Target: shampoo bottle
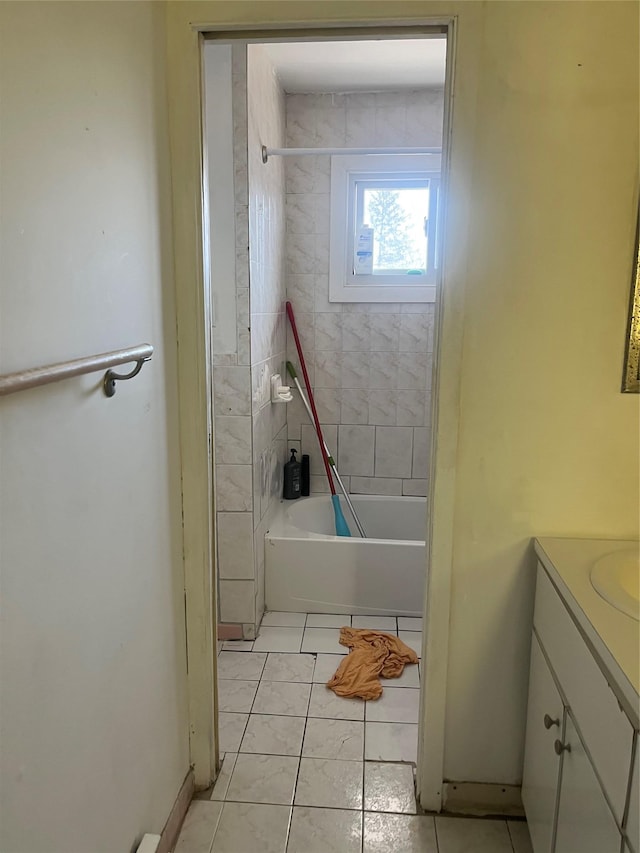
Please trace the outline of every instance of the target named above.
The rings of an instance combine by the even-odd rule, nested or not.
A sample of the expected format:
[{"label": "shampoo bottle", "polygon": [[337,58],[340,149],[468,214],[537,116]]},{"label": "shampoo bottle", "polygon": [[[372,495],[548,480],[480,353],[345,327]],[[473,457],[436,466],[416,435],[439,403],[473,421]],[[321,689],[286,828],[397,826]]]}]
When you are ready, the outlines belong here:
[{"label": "shampoo bottle", "polygon": [[301,465],[296,459],[296,450],[291,448],[291,458],[284,466],[284,480],[283,495],[284,499],[289,500],[298,499],[301,495]]},{"label": "shampoo bottle", "polygon": [[371,275],[373,272],[373,251],[374,229],[367,224],[363,224],[356,235],[356,239],[354,263],[354,271],[355,275]]}]

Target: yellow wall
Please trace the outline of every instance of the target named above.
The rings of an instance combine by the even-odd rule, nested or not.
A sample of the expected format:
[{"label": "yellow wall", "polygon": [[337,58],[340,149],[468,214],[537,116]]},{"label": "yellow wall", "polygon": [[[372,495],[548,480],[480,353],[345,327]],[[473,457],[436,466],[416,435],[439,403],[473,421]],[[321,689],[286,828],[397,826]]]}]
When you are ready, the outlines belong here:
[{"label": "yellow wall", "polygon": [[189,766],[176,378],[176,354],[164,52],[164,12],[156,3],[1,2],[0,15],[0,372],[4,373],[148,342],[154,345],[153,360],[132,381],[120,383],[112,400],[101,393],[102,374],[90,374],[0,399],[0,850],[16,853],[112,852],[134,850],[143,833],[161,831]]},{"label": "yellow wall", "polygon": [[[638,8],[627,2],[301,2],[183,2],[169,5],[169,28],[174,94],[182,98],[172,122],[188,122],[189,63],[195,37],[188,24],[422,19],[428,16],[455,14],[459,23],[454,106],[445,305],[449,314],[444,326],[436,503],[452,501],[453,544],[451,626],[446,717],[445,774],[448,779],[512,783],[520,781],[534,569],[530,540],[534,535],[634,536],[638,534],[638,398],[619,394],[638,183]],[[459,416],[459,443],[455,447],[455,426]],[[455,464],[455,494],[450,474]]]}]

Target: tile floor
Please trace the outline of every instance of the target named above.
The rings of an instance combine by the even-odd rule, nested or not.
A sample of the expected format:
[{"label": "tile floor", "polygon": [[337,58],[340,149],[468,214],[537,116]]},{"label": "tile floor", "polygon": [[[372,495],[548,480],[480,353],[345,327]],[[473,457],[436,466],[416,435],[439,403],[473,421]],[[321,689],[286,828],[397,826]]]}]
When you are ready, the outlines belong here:
[{"label": "tile floor", "polygon": [[414,800],[420,666],[408,666],[400,679],[384,682],[384,694],[376,702],[340,698],[324,686],[348,650],[338,644],[339,627],[348,624],[396,633],[421,654],[421,619],[283,613],[266,613],[256,642],[226,641],[218,655],[220,752],[224,754],[223,767],[209,799],[196,799],[190,806],[174,853],[532,853],[526,822],[424,816]]}]

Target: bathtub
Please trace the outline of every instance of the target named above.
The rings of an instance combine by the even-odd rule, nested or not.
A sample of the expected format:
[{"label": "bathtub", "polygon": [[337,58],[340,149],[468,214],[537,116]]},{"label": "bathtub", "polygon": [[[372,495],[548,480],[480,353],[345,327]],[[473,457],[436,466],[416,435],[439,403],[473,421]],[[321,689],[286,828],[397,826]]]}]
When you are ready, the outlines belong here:
[{"label": "bathtub", "polygon": [[267,610],[323,613],[421,616],[426,578],[426,499],[421,497],[352,496],[352,501],[367,534],[367,539],[361,539],[343,498],[341,504],[353,537],[335,537],[333,508],[328,494],[290,501],[283,501],[265,537],[265,599]]}]

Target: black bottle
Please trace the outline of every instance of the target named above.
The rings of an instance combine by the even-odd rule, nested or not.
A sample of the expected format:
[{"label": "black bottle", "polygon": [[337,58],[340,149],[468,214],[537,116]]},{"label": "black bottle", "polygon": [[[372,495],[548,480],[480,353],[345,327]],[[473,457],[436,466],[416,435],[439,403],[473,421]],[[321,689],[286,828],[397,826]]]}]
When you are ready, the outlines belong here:
[{"label": "black bottle", "polygon": [[301,496],[309,496],[310,492],[310,460],[308,454],[302,454],[301,473],[302,478],[301,489]]},{"label": "black bottle", "polygon": [[283,495],[284,499],[289,500],[298,499],[301,495],[301,463],[296,460],[295,455],[297,451],[291,448],[291,458],[284,466],[284,482]]}]

